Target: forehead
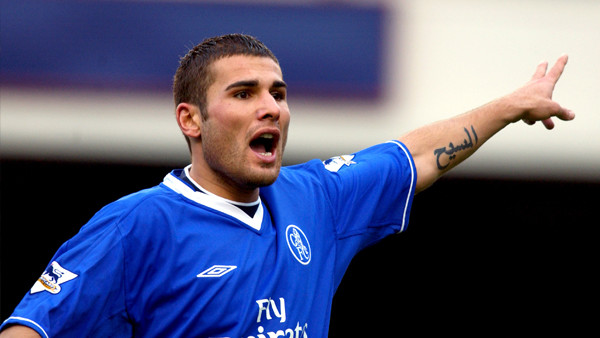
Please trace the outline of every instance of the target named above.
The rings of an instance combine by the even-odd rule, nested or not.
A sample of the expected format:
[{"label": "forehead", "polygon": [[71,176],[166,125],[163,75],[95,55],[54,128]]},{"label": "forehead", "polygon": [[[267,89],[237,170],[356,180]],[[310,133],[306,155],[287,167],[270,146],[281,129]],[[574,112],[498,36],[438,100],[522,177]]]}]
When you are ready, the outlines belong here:
[{"label": "forehead", "polygon": [[273,60],[268,57],[240,55],[235,55],[222,58],[212,63],[211,70],[213,80],[213,84],[218,86],[227,85],[234,82],[242,80],[253,80],[273,82],[282,80],[282,74],[280,66]]}]

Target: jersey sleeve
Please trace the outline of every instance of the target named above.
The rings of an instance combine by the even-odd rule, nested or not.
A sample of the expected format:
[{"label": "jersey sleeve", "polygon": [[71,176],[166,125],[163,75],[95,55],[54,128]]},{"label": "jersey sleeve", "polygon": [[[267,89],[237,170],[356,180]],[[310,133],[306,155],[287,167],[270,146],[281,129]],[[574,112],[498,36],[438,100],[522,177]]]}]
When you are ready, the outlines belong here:
[{"label": "jersey sleeve", "polygon": [[79,233],[60,247],[48,266],[8,319],[2,324],[2,328],[8,325],[18,324],[30,327],[43,337],[131,336],[130,325],[126,325],[126,316],[123,283],[123,266],[124,258],[119,229],[111,218],[96,215]]},{"label": "jersey sleeve", "polygon": [[323,162],[325,170],[329,172],[324,174],[326,187],[335,213],[335,230],[339,239],[348,239],[354,237],[360,237],[359,249],[369,245],[390,234],[405,230],[408,223],[416,181],[416,169],[411,155],[406,147],[398,141],[392,141],[371,147],[351,155],[346,155],[335,157]]}]

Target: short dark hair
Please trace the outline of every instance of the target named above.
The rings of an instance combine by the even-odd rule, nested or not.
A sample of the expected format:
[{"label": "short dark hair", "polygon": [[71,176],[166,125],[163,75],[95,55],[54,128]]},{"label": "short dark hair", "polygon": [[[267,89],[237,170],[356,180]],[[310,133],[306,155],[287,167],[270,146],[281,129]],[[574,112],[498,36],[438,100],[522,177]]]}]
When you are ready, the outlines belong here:
[{"label": "short dark hair", "polygon": [[180,60],[180,64],[175,74],[173,84],[173,93],[175,106],[183,102],[194,104],[198,106],[202,115],[202,118],[206,119],[206,93],[209,87],[214,81],[213,75],[210,70],[212,63],[222,58],[235,55],[244,55],[268,57],[280,64],[275,56],[263,43],[253,36],[242,34],[228,34],[220,36],[209,38],[194,47],[184,56]]}]

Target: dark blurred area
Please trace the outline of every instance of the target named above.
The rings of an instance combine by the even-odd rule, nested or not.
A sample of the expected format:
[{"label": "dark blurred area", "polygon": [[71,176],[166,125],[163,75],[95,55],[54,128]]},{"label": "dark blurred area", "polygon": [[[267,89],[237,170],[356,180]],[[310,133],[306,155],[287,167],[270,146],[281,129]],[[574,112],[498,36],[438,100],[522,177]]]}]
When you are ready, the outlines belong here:
[{"label": "dark blurred area", "polygon": [[[366,336],[432,336],[443,334],[478,336],[511,336],[515,332],[545,332],[568,326],[579,329],[594,322],[591,310],[595,305],[591,298],[598,284],[593,282],[597,268],[596,222],[598,182],[495,180],[447,177],[415,197],[408,230],[363,251],[353,261],[334,299],[330,337]],[[159,183],[172,167],[99,163],[3,160],[1,164],[1,318],[5,319],[42,272],[59,246],[73,235],[101,207],[124,195]]]}]

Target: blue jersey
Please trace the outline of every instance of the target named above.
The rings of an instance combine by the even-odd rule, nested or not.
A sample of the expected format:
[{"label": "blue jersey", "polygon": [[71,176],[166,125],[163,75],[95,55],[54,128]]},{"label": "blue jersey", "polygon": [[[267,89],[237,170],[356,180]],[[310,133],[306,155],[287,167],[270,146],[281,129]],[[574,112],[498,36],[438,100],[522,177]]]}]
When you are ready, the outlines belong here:
[{"label": "blue jersey", "polygon": [[416,171],[410,154],[402,143],[393,141],[372,147],[354,154],[335,157],[326,161],[314,160],[300,165],[284,167],[275,183],[260,189],[260,205],[252,217],[223,199],[198,191],[181,177],[181,170],[174,170],[157,186],[125,197],[104,207],[71,239],[61,246],[46,270],[3,325],[18,324],[29,326],[43,336],[130,337],[327,337],[333,296],[352,258],[357,252],[391,234],[402,231],[407,225],[416,182]]}]

